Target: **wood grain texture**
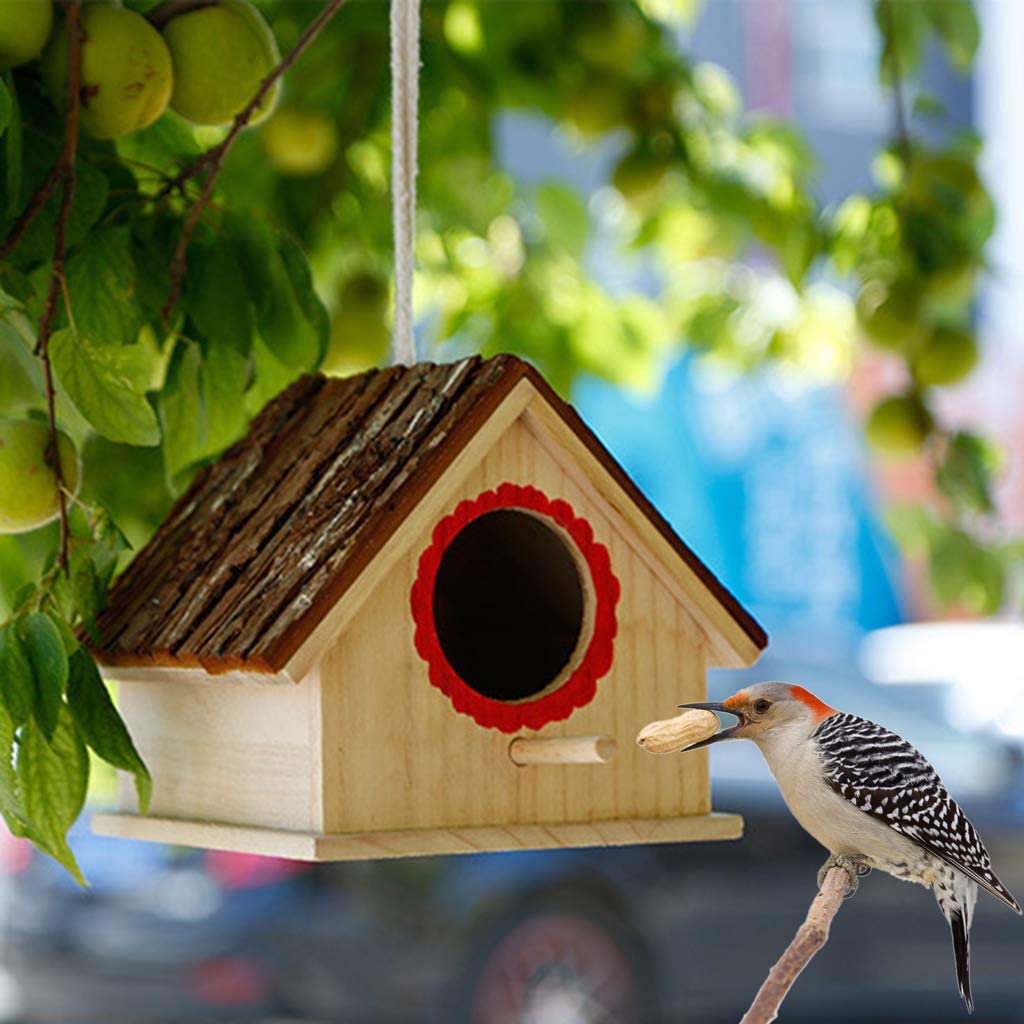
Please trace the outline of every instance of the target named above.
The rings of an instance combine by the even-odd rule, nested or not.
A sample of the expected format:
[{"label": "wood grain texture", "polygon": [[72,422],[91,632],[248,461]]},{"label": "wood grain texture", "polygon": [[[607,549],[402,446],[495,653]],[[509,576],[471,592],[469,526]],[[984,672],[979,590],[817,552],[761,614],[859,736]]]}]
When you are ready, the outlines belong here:
[{"label": "wood grain texture", "polygon": [[[209,560],[201,580],[189,579],[162,548],[157,563],[173,577],[147,621],[134,588],[142,586],[135,564],[116,620],[148,656],[160,648],[160,617],[171,607],[184,618],[165,625],[180,654],[196,636],[208,645],[185,659],[117,667],[125,718],[156,778],[152,819],[123,815],[98,819],[102,829],[176,842],[321,859],[726,838],[739,835],[739,818],[711,815],[707,751],[653,758],[633,743],[638,730],[683,703],[705,699],[708,662],[732,664],[757,653],[756,637],[669,543],[586,443],[581,442],[516,360],[502,389],[488,385],[486,409],[452,394],[453,368],[421,368],[439,405],[482,419],[445,428],[446,459],[412,465],[429,441],[409,445],[404,469],[371,450],[364,437],[338,449],[339,425],[315,416],[316,396],[330,384],[306,382],[276,415],[261,414],[254,427],[273,469],[259,474],[244,444],[185,497],[203,521],[232,522],[245,511],[233,551],[208,553],[189,532],[189,513],[172,512],[165,541]],[[545,743],[606,736],[618,751],[608,763],[516,765],[509,756],[510,736],[455,711],[416,650],[409,594],[435,525],[460,503],[506,483],[537,488],[586,519],[621,585],[613,664],[590,703],[528,736]],[[412,412],[421,387],[394,371],[343,386],[335,397],[364,427],[378,415],[392,444],[415,436],[442,413],[428,402],[421,423]],[[387,518],[387,531],[353,534],[352,506],[328,494],[356,464],[369,519]],[[301,471],[334,482],[311,492],[290,482],[277,454],[310,429],[318,439]],[[286,519],[309,516],[310,546],[295,567]],[[317,594],[300,630],[288,592],[299,578]],[[287,490],[287,515],[276,522],[266,506],[277,500],[266,488]],[[135,805],[126,780],[118,804],[125,812]],[[246,659],[265,639],[259,672]],[[219,479],[225,489],[220,502],[206,493]],[[354,535],[365,547],[348,552]],[[276,592],[274,575],[288,578]],[[202,579],[215,583],[204,597]]]},{"label": "wood grain texture", "polygon": [[[174,682],[129,682],[120,684],[120,708],[137,746],[154,779],[151,812],[158,817],[187,815],[230,823],[298,829],[322,829],[322,802],[320,798],[318,684],[315,674],[296,687],[253,684],[210,686],[207,682],[183,679],[180,675]],[[119,781],[119,808],[135,807],[135,795],[129,778],[122,772]]]},{"label": "wood grain texture", "polygon": [[481,827],[446,830],[406,830],[365,834],[323,834],[228,825],[197,820],[172,819],[130,814],[97,813],[92,816],[92,829],[96,834],[313,861],[341,861],[429,855],[441,855],[590,846],[619,846],[640,844],[732,840],[742,837],[743,821],[738,815],[716,814],[673,819],[634,819],[548,826]]},{"label": "wood grain texture", "polygon": [[548,765],[607,764],[617,754],[617,742],[608,736],[575,736],[539,738],[519,736],[514,738],[508,745],[508,756],[516,766]]},{"label": "wood grain texture", "polygon": [[419,534],[381,580],[320,664],[324,757],[324,819],[327,832],[378,831],[522,824],[542,824],[706,814],[709,809],[706,753],[702,752],[654,760],[633,743],[638,729],[682,702],[704,699],[707,642],[697,624],[638,553],[635,533],[617,531],[605,513],[605,505],[582,488],[533,438],[521,421],[514,422],[454,491],[445,492],[446,513],[460,501],[506,482],[530,484],[568,501],[593,527],[596,539],[607,547],[622,588],[614,665],[598,683],[596,699],[563,721],[550,724],[536,734],[542,738],[606,734],[617,741],[620,753],[607,765],[538,765],[525,772],[508,760],[508,735],[480,727],[468,716],[455,712],[447,697],[429,682],[427,667],[414,648],[409,596],[421,551],[429,544],[433,517],[419,525]]},{"label": "wood grain texture", "polygon": [[606,507],[607,513],[621,532],[635,532],[644,544],[637,549],[640,556],[696,618],[708,639],[711,665],[717,667],[747,667],[756,661],[767,641],[759,627],[738,604],[696,557],[680,557],[679,540],[659,516],[652,516],[638,501],[639,492],[628,478],[608,472],[608,464],[566,420],[568,405],[561,412],[547,400],[540,399],[529,407],[523,419],[535,440],[560,462],[566,473]]}]

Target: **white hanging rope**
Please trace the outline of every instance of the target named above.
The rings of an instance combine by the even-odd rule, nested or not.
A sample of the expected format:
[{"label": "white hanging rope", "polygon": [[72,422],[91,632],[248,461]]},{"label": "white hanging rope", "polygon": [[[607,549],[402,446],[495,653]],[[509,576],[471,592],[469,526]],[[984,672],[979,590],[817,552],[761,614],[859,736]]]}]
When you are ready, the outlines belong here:
[{"label": "white hanging rope", "polygon": [[392,116],[392,209],[394,248],[395,308],[393,343],[393,359],[396,364],[412,365],[416,360],[413,314],[413,288],[417,161],[419,48],[420,26],[419,0],[391,0],[390,39],[391,44]]}]

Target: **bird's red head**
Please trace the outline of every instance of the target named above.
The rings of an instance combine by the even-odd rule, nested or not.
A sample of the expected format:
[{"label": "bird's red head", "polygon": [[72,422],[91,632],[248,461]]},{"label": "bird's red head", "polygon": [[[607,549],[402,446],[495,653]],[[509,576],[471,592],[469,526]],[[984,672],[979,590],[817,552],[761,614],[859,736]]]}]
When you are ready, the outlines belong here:
[{"label": "bird's red head", "polygon": [[791,697],[805,705],[817,719],[823,719],[837,713],[836,709],[826,704],[809,691],[799,685],[788,685]]}]

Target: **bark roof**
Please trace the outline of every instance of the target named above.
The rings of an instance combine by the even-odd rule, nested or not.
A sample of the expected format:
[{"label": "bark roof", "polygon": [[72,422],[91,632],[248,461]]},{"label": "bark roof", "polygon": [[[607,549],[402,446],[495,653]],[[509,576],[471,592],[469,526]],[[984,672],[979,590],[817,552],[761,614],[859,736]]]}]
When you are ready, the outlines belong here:
[{"label": "bark roof", "polygon": [[475,357],[446,365],[422,364],[371,371],[345,379],[305,375],[269,403],[253,421],[246,436],[200,473],[151,539],[116,582],[98,622],[97,657],[106,664],[201,666],[214,673],[240,669],[275,673],[283,667],[483,423],[520,380],[528,378],[581,439],[759,647],[767,643],[763,630],[661,518],[570,406],[560,400],[536,371],[515,356],[501,355],[485,361]]}]

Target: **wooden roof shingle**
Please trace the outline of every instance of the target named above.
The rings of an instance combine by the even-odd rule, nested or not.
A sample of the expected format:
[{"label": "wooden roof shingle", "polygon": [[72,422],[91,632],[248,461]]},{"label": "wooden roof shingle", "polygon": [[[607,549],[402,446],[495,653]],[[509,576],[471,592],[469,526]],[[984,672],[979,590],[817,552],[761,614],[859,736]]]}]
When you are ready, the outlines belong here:
[{"label": "wooden roof shingle", "polygon": [[524,377],[538,389],[760,649],[767,643],[762,629],[675,534],[570,407],[560,400],[536,371],[515,356],[501,355],[485,361],[475,357],[444,365],[426,364],[369,371],[349,378],[302,377],[273,400],[254,419],[246,436],[199,473],[154,535],[117,580],[97,624],[100,639],[92,646],[100,661],[109,665],[200,666],[213,673],[242,669],[278,673],[487,418]]}]

